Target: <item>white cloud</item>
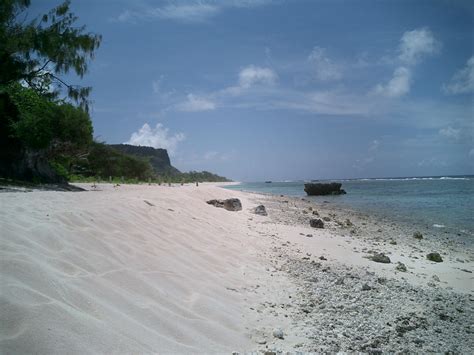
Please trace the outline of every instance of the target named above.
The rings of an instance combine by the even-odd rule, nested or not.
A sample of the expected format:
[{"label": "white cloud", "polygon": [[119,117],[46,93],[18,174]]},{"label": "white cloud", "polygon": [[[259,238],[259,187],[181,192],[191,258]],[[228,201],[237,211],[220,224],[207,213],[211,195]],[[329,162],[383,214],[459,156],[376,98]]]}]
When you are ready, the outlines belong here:
[{"label": "white cloud", "polygon": [[315,91],[306,93],[302,93],[295,91],[281,91],[274,94],[271,102],[264,108],[271,109],[286,109],[326,115],[342,115],[361,116],[369,114],[371,110],[371,105],[365,97],[350,94],[338,91]]},{"label": "white cloud", "polygon": [[184,22],[203,22],[217,14],[220,10],[217,6],[200,2],[192,4],[185,4],[177,5],[171,4],[160,8],[156,8],[151,11],[152,16],[164,19],[174,20]]},{"label": "white cloud", "polygon": [[178,133],[170,136],[169,130],[160,123],[156,124],[155,128],[151,128],[149,124],[145,123],[137,132],[132,133],[130,139],[125,144],[140,146],[148,146],[156,148],[162,148],[167,149],[171,156],[176,150],[178,143],[186,139],[184,133]]},{"label": "white cloud", "polygon": [[465,67],[455,73],[451,80],[449,84],[445,85],[443,88],[446,93],[451,94],[457,94],[474,93],[474,56],[472,56],[467,62]]},{"label": "white cloud", "polygon": [[424,56],[437,53],[441,48],[441,43],[435,39],[431,31],[427,28],[420,28],[412,31],[408,31],[404,33],[400,41],[399,52],[398,58],[407,65],[413,65],[418,63]]},{"label": "white cloud", "polygon": [[123,11],[120,15],[110,20],[117,22],[125,22],[134,23],[140,20],[152,20],[157,19],[170,20],[185,23],[201,23],[209,20],[225,9],[232,8],[252,8],[268,4],[272,2],[271,0],[222,0],[218,1],[206,0],[181,0],[162,6],[154,7],[142,5],[133,10],[127,9]]},{"label": "white cloud", "polygon": [[378,140],[373,140],[370,145],[369,148],[369,152],[374,152],[378,151],[378,150],[380,146],[380,141]]},{"label": "white cloud", "polygon": [[415,65],[419,63],[425,56],[438,53],[441,47],[441,43],[435,39],[431,31],[427,28],[422,28],[411,31],[406,31],[402,36],[398,50],[398,62],[402,64],[396,68],[390,81],[386,84],[378,84],[370,93],[377,94],[387,97],[394,98],[404,96],[410,92],[412,81],[412,74]]},{"label": "white cloud", "polygon": [[308,58],[308,60],[312,66],[314,71],[315,76],[318,80],[325,81],[338,80],[342,78],[342,72],[340,66],[334,63],[331,59],[327,57],[325,49],[320,47],[315,47],[311,53]]},{"label": "white cloud", "polygon": [[439,134],[447,138],[453,139],[455,140],[459,140],[461,132],[461,130],[459,129],[455,129],[449,126],[450,127],[443,128],[439,130]]},{"label": "white cloud", "polygon": [[405,95],[410,91],[411,79],[411,71],[407,68],[403,67],[399,67],[394,71],[393,76],[389,82],[385,85],[379,84],[374,88],[373,93],[381,95],[388,97],[399,97]]},{"label": "white cloud", "polygon": [[211,100],[206,98],[198,97],[192,94],[188,94],[186,101],[176,105],[176,109],[179,111],[192,112],[207,111],[216,109],[216,104]]},{"label": "white cloud", "polygon": [[158,94],[160,93],[162,88],[162,84],[164,77],[162,74],[159,79],[152,81],[152,85],[153,93]]},{"label": "white cloud", "polygon": [[278,77],[276,73],[272,69],[268,68],[258,67],[259,66],[250,65],[241,70],[239,74],[239,86],[243,88],[248,88],[252,86],[261,84],[262,85],[273,85],[277,81]]}]

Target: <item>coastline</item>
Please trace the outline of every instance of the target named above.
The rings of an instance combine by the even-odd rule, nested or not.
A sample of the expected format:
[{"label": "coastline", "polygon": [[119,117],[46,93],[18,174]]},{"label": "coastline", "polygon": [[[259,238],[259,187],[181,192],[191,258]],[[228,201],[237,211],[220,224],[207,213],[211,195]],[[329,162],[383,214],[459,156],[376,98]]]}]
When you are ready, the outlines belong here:
[{"label": "coastline", "polygon": [[[221,183],[178,186],[123,185],[118,188],[100,183],[94,191],[75,193],[43,191],[20,193],[4,192],[0,197],[4,207],[1,214],[2,234],[2,319],[0,347],[7,352],[111,352],[175,352],[206,351],[219,352],[267,350],[282,351],[443,351],[468,352],[474,345],[472,340],[474,255],[472,251],[426,238],[420,241],[411,238],[413,232],[352,211],[343,211],[297,198],[272,196],[224,189]],[[243,211],[232,212],[206,205],[205,200],[231,197],[242,199]],[[328,219],[324,229],[309,228],[310,208]],[[389,264],[375,263],[365,257],[374,252],[384,252],[393,261]],[[445,261],[437,264],[426,260],[426,253],[439,251]],[[266,205],[268,217],[253,214],[251,209],[260,204]],[[407,273],[395,270],[398,260],[406,265]],[[273,335],[275,329],[282,329],[283,339]],[[90,191],[90,184],[78,184]]]}]

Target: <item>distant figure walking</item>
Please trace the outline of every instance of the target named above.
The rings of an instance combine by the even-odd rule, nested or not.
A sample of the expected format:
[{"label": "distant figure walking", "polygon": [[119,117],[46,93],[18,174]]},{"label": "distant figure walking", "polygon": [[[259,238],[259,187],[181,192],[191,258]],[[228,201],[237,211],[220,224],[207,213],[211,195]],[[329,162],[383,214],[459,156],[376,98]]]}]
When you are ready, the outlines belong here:
[{"label": "distant figure walking", "polygon": [[196,181],[196,187],[200,186],[199,185],[198,181]]}]

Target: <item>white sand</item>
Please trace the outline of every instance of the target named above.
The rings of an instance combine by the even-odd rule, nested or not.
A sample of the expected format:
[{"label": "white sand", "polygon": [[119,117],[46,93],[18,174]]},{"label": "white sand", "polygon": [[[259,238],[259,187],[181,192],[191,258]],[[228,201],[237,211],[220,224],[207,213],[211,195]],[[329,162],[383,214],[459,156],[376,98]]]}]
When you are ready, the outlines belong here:
[{"label": "white sand", "polygon": [[[289,320],[282,315],[270,317],[253,312],[249,308],[262,301],[288,300],[294,286],[286,276],[269,267],[268,261],[271,248],[289,240],[296,252],[326,255],[330,262],[343,262],[394,276],[393,265],[376,264],[363,258],[363,254],[351,252],[354,246],[362,248],[359,241],[347,243],[325,230],[319,231],[270,223],[270,217],[255,216],[248,210],[255,206],[252,195],[220,188],[208,184],[169,187],[126,185],[116,188],[102,183],[95,192],[54,192],[0,193],[0,268],[1,272],[0,307],[0,353],[77,353],[222,352],[254,350],[256,337],[276,327],[289,328]],[[458,272],[450,261],[437,265],[435,272],[428,261],[420,260],[420,264],[412,267],[413,274],[403,275],[418,283],[417,270],[428,276],[435,273],[457,291],[472,292],[472,274]],[[231,212],[205,204],[207,199],[237,197],[242,200],[244,211]],[[403,247],[397,246],[391,259],[402,260]],[[289,347],[298,341],[298,335],[288,336]],[[301,237],[300,232],[314,234],[313,238]],[[462,266],[472,269],[472,262]]]}]

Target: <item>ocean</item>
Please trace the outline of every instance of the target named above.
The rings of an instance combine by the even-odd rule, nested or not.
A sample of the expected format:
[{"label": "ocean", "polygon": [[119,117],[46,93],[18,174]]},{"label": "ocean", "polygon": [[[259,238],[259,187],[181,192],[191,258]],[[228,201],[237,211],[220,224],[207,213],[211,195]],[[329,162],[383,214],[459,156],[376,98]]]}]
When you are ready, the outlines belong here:
[{"label": "ocean", "polygon": [[430,230],[433,234],[448,236],[472,245],[474,241],[474,176],[415,177],[333,180],[342,183],[342,188],[347,191],[347,195],[329,196],[306,196],[304,189],[304,181],[278,182],[248,182],[225,187],[231,189],[287,196],[305,197],[316,202],[327,201],[337,207],[350,209],[375,215],[396,222],[411,224],[423,230]]}]

